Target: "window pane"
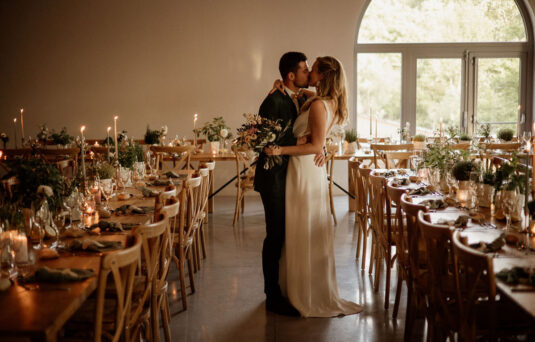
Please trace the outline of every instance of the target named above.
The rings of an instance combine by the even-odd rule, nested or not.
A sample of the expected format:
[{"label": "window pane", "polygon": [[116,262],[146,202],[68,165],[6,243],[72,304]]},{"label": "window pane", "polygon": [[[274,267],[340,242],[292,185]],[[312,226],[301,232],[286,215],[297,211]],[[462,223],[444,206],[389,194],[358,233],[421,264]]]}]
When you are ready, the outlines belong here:
[{"label": "window pane", "polygon": [[455,42],[493,42],[526,41],[526,35],[522,18],[514,0],[372,0],[361,23],[358,41],[360,43]]},{"label": "window pane", "polygon": [[416,115],[416,127],[417,133],[429,135],[436,129],[439,129],[440,119],[442,118],[444,125],[444,129],[449,126],[460,126],[461,96],[461,77],[462,63],[461,59],[418,59],[417,64],[417,92]]},{"label": "window pane", "polygon": [[[358,92],[357,99],[357,122],[358,132],[361,137],[369,137],[375,135],[376,125],[377,118],[377,133],[379,137],[391,136],[395,134],[400,125],[401,117],[401,54],[397,53],[359,53],[357,56],[357,86]],[[373,127],[370,130],[370,114],[373,118],[372,123]]]},{"label": "window pane", "polygon": [[515,132],[517,127],[516,123],[518,116],[520,69],[520,60],[517,58],[478,58],[477,110],[477,119],[478,123],[500,122],[514,122],[511,124],[499,124],[491,125],[491,128],[494,133],[498,130],[504,127],[514,128]]}]

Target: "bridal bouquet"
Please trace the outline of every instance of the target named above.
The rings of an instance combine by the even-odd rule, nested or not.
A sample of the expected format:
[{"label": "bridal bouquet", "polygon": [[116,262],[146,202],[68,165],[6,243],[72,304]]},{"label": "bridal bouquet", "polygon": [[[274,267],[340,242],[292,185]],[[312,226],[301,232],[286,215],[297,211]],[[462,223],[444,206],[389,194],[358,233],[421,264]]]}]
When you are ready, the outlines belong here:
[{"label": "bridal bouquet", "polygon": [[[244,114],[246,121],[241,127],[237,129],[237,136],[236,143],[238,147],[244,147],[249,149],[258,154],[260,154],[266,146],[277,146],[277,142],[286,132],[290,126],[290,122],[284,128],[280,125],[279,120],[270,120],[254,114]],[[265,156],[263,168],[269,171],[273,166],[282,164],[282,156],[279,155],[275,156]]]}]

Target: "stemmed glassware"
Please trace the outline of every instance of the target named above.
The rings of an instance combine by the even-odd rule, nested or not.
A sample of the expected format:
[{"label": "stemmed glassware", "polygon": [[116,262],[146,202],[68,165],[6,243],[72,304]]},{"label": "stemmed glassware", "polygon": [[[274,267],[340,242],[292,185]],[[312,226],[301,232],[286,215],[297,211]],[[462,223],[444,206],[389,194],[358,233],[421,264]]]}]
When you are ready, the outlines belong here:
[{"label": "stemmed glassware", "polygon": [[[508,190],[502,191],[502,195],[501,198],[503,206],[504,212],[505,217],[506,215],[506,224],[505,231],[512,230],[512,219],[511,217],[516,205],[518,192],[516,188],[512,190]],[[506,187],[504,188],[507,188],[507,184]]]},{"label": "stemmed glassware", "polygon": [[108,180],[102,181],[100,182],[101,186],[101,190],[102,190],[105,196],[105,209],[108,209],[109,200],[111,196],[112,196],[115,189],[115,186],[114,179],[110,179]]},{"label": "stemmed glassware", "polygon": [[477,170],[475,171],[471,171],[469,176],[470,198],[470,208],[475,208],[478,206],[477,195],[477,190],[479,185],[482,181],[482,176],[481,171]]},{"label": "stemmed glassware", "polygon": [[522,136],[522,140],[526,146],[527,150],[529,151],[531,147],[530,144],[532,135],[530,131],[524,131]]}]

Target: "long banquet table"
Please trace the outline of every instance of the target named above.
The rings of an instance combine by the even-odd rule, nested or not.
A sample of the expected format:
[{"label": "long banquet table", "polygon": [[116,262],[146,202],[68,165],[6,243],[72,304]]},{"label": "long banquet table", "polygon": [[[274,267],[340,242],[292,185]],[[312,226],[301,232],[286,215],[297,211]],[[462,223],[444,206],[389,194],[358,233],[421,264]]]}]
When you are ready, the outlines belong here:
[{"label": "long banquet table", "polygon": [[[55,283],[21,284],[17,281],[6,292],[0,292],[0,341],[11,341],[16,337],[24,337],[37,341],[56,341],[58,332],[69,318],[77,311],[96,288],[102,253],[78,252],[72,252],[62,251],[59,258],[50,260],[37,260],[34,269],[44,265],[53,268],[89,268],[94,270],[97,275],[83,281]],[[109,203],[110,208],[115,208],[127,204],[133,204],[140,206],[153,207],[155,199],[143,197],[138,189],[129,188],[125,190],[133,195],[130,199],[122,201],[112,198]],[[153,213],[113,216],[104,220],[119,223],[142,224],[149,223]],[[120,241],[124,245],[130,232],[126,230],[125,232],[115,233],[103,233],[97,236],[88,234],[84,237],[100,240]],[[86,226],[92,223],[98,223],[98,215],[85,219]],[[161,192],[165,187],[148,187]]]}]

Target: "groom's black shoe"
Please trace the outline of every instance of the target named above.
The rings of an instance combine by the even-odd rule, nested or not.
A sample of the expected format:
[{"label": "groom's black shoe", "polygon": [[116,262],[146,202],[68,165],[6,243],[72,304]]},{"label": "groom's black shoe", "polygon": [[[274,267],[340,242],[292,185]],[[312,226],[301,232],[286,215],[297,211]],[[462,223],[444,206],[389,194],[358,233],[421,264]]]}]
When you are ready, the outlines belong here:
[{"label": "groom's black shoe", "polygon": [[299,317],[300,315],[299,311],[294,308],[285,298],[282,297],[278,298],[270,298],[266,299],[266,310],[281,315]]}]

